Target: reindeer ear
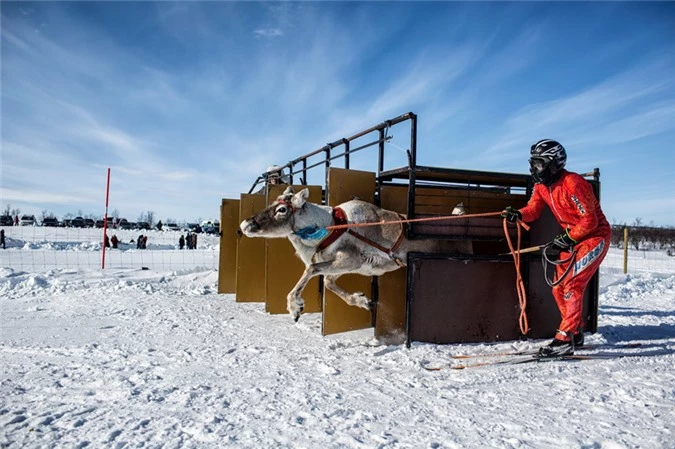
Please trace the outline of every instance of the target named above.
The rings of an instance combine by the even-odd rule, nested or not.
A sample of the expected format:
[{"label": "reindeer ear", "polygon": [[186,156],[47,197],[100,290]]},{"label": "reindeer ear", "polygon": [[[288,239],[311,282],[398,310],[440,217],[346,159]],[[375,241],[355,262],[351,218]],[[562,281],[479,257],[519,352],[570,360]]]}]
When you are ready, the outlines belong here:
[{"label": "reindeer ear", "polygon": [[293,196],[293,200],[292,198],[291,203],[292,204],[294,208],[299,209],[303,207],[309,196],[309,189],[305,188]]},{"label": "reindeer ear", "polygon": [[288,186],[284,191],[282,195],[282,196],[286,196],[289,195],[289,196],[294,194],[294,191],[292,186]]}]

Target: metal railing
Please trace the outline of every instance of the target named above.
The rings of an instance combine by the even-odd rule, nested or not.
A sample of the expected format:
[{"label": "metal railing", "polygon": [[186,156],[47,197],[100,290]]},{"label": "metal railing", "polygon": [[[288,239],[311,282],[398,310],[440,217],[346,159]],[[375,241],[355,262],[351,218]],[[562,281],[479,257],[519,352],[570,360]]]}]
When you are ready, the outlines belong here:
[{"label": "metal railing", "polygon": [[[410,147],[406,151],[409,166],[415,166],[416,162],[417,130],[417,115],[412,112],[408,112],[350,136],[327,144],[309,153],[292,160],[281,166],[276,166],[275,170],[261,174],[252,185],[248,193],[252,193],[257,188],[264,186],[271,174],[283,177],[287,184],[293,184],[294,179],[298,175],[300,184],[306,184],[309,170],[319,167],[324,166],[324,181],[327,185],[328,169],[333,165],[333,161],[343,159],[343,168],[349,169],[351,160],[350,156],[360,151],[376,146],[378,147],[377,177],[384,169],[385,144],[390,142],[392,137],[388,133],[389,129],[393,126],[406,121],[410,121]],[[378,133],[377,139],[353,148],[351,146],[352,142],[374,132]],[[316,161],[310,162],[310,159],[323,155]]]}]

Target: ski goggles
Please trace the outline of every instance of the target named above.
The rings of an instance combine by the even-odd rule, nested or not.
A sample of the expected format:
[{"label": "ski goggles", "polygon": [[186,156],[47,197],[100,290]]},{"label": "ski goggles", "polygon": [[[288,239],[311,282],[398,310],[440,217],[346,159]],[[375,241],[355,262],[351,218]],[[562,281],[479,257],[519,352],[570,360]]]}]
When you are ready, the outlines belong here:
[{"label": "ski goggles", "polygon": [[531,170],[533,170],[540,173],[544,171],[545,168],[549,165],[550,161],[546,159],[542,158],[530,158],[529,161],[530,166]]}]

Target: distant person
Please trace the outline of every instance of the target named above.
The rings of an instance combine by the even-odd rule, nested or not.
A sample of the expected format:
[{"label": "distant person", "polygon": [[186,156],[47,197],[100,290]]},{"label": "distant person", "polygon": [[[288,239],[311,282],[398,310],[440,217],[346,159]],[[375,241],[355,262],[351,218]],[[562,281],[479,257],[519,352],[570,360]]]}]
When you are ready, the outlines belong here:
[{"label": "distant person", "polygon": [[1,229],[0,232],[0,244],[4,250],[5,249],[6,249],[5,233],[4,229]]},{"label": "distant person", "polygon": [[286,175],[283,168],[277,165],[273,165],[268,167],[265,174],[266,182],[267,185],[290,184],[290,176]]},{"label": "distant person", "polygon": [[179,239],[179,249],[182,250],[184,249],[185,244],[185,240],[184,235],[181,235]]},{"label": "distant person", "polygon": [[198,234],[196,233],[195,232],[192,236],[192,249],[196,249],[197,248],[197,244]]},{"label": "distant person", "polygon": [[146,235],[144,235],[142,239],[142,249],[146,249],[147,247],[148,236]]},{"label": "distant person", "polygon": [[18,226],[19,224],[19,216],[17,215],[15,215],[14,220],[14,226]]},{"label": "distant person", "polygon": [[113,249],[117,249],[118,247],[119,242],[118,238],[114,233],[110,241],[111,241],[112,247]]},{"label": "distant person", "polygon": [[143,241],[143,236],[142,234],[137,238],[137,242],[136,247],[138,249],[142,249]]},{"label": "distant person", "polygon": [[159,222],[158,220],[157,226],[157,230],[161,231],[162,229],[163,223],[162,225],[161,219]]},{"label": "distant person", "polygon": [[106,248],[110,248],[110,240],[106,233],[105,235],[104,233],[104,243]]},{"label": "distant person", "polygon": [[611,228],[594,194],[591,184],[578,174],[565,170],[567,156],[565,148],[558,141],[543,139],[531,146],[529,165],[535,186],[527,205],[519,210],[508,206],[501,214],[510,222],[523,221],[527,223],[537,220],[546,206],[550,208],[564,232],[559,235],[550,243],[551,247],[560,251],[559,261],[556,267],[556,280],[552,284],[552,292],[562,319],[553,341],[539,350],[539,358],[552,358],[573,354],[575,347],[584,346],[583,300],[585,288],[598,269],[610,246]]},{"label": "distant person", "polygon": [[266,191],[266,187],[269,185],[290,184],[290,177],[287,175],[285,175],[284,168],[276,165],[267,167],[265,172],[262,176],[265,182],[263,186],[255,193],[263,193]]}]

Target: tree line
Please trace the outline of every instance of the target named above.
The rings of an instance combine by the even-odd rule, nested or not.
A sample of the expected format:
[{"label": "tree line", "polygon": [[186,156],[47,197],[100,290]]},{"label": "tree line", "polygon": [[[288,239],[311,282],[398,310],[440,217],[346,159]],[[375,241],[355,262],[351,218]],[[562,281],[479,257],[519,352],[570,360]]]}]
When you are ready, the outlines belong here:
[{"label": "tree line", "polygon": [[624,248],[624,229],[628,229],[628,247],[637,250],[644,250],[648,249],[665,250],[669,256],[675,256],[675,227],[642,226],[638,222],[631,225],[621,225],[613,224],[611,227],[612,231],[611,244],[616,247],[620,248]]}]

